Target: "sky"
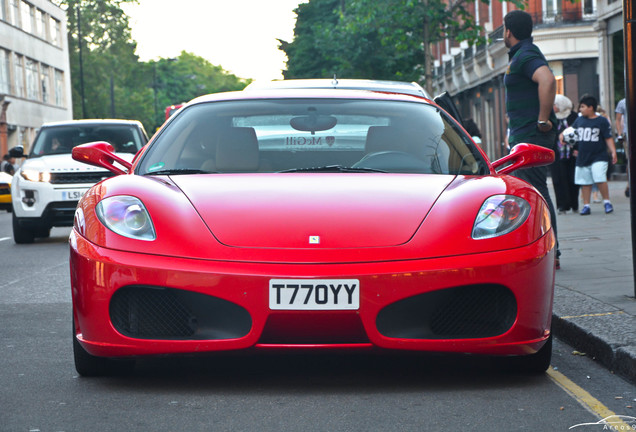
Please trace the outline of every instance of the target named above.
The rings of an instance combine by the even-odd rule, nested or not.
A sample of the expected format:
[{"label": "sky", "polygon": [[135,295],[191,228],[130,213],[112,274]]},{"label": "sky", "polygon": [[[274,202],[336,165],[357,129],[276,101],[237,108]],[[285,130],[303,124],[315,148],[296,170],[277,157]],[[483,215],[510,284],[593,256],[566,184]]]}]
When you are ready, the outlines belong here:
[{"label": "sky", "polygon": [[296,15],[293,11],[299,4],[308,0],[139,0],[138,4],[123,4],[122,8],[129,17],[133,38],[137,43],[137,53],[142,61],[176,57],[184,50],[199,56],[241,78],[250,78],[256,81],[282,79],[286,58],[284,52],[278,49],[278,39],[292,41]]}]

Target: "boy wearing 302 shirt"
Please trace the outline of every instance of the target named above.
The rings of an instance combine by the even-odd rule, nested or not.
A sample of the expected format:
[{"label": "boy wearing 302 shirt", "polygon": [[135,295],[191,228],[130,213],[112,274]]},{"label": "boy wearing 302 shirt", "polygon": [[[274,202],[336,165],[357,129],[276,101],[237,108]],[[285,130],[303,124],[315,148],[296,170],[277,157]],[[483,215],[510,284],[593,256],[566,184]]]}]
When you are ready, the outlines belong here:
[{"label": "boy wearing 302 shirt", "polygon": [[603,198],[605,213],[612,213],[613,207],[609,198],[609,190],[607,182],[607,173],[609,162],[613,164],[617,163],[617,156],[610,123],[605,117],[600,116],[596,113],[598,102],[593,96],[586,95],[581,98],[579,109],[580,115],[571,126],[577,131],[578,139],[576,150],[578,151],[575,170],[575,183],[581,186],[584,206],[580,212],[583,216],[591,214],[590,204],[592,185],[596,183]]}]

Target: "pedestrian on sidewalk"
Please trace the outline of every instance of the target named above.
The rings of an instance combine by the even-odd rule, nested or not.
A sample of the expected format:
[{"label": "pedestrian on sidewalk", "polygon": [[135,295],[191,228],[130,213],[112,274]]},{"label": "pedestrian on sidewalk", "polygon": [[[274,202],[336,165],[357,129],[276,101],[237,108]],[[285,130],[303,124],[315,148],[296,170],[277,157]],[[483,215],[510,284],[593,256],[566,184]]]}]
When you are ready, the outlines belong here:
[{"label": "pedestrian on sidewalk", "polygon": [[[626,99],[622,98],[618,103],[615,110],[616,117],[615,118],[617,134],[618,134],[617,141],[619,145],[622,144],[623,146],[626,158],[626,170],[629,175],[629,153],[628,155],[629,145],[627,129],[627,118]],[[625,190],[625,196],[629,197],[630,190],[629,187],[629,182]]]},{"label": "pedestrian on sidewalk", "polygon": [[[536,144],[554,150],[557,136],[556,126],[557,120],[553,108],[556,92],[556,80],[543,54],[533,42],[532,34],[533,24],[531,15],[521,10],[514,10],[504,16],[504,44],[509,50],[509,63],[504,79],[506,91],[506,110],[509,120],[510,135],[509,140],[510,147],[522,143]],[[526,181],[536,188],[544,198],[549,208],[552,226],[557,240],[556,267],[560,268],[560,253],[557,232],[556,213],[549,192],[547,181],[548,167],[543,166],[517,170],[512,174]]]},{"label": "pedestrian on sidewalk", "polygon": [[[579,186],[574,182],[574,177],[576,162],[576,158],[573,147],[569,144],[558,138],[555,154],[556,160],[551,166],[552,181],[556,199],[556,203],[559,214],[564,214],[569,211],[578,212],[579,204],[578,206]],[[558,93],[555,97],[554,108],[555,114],[558,120],[557,127],[557,131],[559,134],[572,125],[578,117],[577,112],[572,111],[573,105],[572,101],[567,97]]]},{"label": "pedestrian on sidewalk", "polygon": [[[592,185],[596,184],[603,198],[605,213],[610,213],[614,210],[610,200],[607,179],[607,173],[609,162],[613,164],[617,163],[617,158],[614,141],[612,135],[610,122],[604,117],[597,114],[598,101],[593,96],[585,95],[580,100],[579,110],[581,114],[574,123],[572,127],[576,130],[578,138],[576,148],[578,152],[577,156],[575,174],[575,182],[582,188],[583,207],[580,214],[584,216],[591,214],[590,204]],[[564,139],[562,133],[559,139]]]}]

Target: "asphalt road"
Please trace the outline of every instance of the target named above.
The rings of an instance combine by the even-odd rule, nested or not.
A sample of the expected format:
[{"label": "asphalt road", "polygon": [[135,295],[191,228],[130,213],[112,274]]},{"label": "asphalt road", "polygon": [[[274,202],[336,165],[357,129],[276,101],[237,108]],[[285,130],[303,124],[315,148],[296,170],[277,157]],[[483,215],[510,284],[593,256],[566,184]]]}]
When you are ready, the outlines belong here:
[{"label": "asphalt road", "polygon": [[[574,425],[596,422],[609,414],[636,417],[636,387],[598,365],[593,359],[574,353],[572,348],[556,340],[553,365],[556,370],[540,376],[517,375],[501,372],[488,359],[450,356],[287,355],[231,356],[145,360],[140,362],[132,376],[104,378],[80,378],[74,370],[71,347],[71,313],[67,240],[69,229],[53,229],[51,238],[28,245],[15,245],[12,239],[10,214],[1,212],[0,220],[0,431],[67,431],[434,431],[438,430],[495,431],[565,431]],[[574,427],[578,431],[604,430],[602,425]]]}]

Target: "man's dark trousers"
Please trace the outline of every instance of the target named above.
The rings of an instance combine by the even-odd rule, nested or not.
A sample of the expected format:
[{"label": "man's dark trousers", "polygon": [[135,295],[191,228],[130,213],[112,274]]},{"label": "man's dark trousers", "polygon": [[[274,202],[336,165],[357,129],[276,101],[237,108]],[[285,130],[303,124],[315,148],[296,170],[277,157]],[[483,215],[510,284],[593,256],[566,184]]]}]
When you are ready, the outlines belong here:
[{"label": "man's dark trousers", "polygon": [[[551,222],[553,228],[557,239],[557,259],[560,255],[559,244],[558,242],[556,212],[550,196],[547,184],[548,166],[536,167],[516,170],[513,175],[529,183],[539,191],[546,201],[550,212]],[[552,130],[545,133],[536,130],[532,136],[526,137],[524,142],[539,145],[554,150],[556,142],[556,131]],[[520,143],[514,143],[513,146]]]}]

